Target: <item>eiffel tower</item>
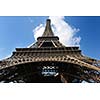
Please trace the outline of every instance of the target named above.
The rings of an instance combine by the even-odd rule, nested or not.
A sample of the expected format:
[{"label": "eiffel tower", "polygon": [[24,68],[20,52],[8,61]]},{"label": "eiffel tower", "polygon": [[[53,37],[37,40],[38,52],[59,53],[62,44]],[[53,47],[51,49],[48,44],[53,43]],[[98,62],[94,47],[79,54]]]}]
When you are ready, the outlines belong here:
[{"label": "eiffel tower", "polygon": [[97,60],[86,56],[82,54],[81,50],[77,46],[71,47],[67,47],[60,43],[59,38],[58,36],[55,36],[51,28],[51,20],[47,18],[46,25],[44,32],[42,36],[37,38],[37,41],[29,47],[27,48],[15,48],[17,49],[13,52],[12,56],[1,61],[0,62],[0,82],[3,83],[11,83],[9,82],[18,83],[80,83],[84,82],[95,83],[99,83],[100,81],[100,61]]}]

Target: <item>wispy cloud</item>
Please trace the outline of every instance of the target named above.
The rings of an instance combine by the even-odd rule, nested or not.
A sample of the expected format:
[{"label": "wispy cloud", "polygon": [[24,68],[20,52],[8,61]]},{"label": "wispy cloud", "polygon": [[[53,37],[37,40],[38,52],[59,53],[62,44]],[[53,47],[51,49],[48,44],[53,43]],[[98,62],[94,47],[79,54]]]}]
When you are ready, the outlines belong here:
[{"label": "wispy cloud", "polygon": [[[49,19],[51,19],[51,23],[54,34],[59,37],[61,42],[67,46],[74,45],[80,45],[80,43],[81,37],[77,37],[76,35],[79,30],[80,29],[76,29],[74,26],[74,28],[70,25],[69,24],[69,23],[65,21],[65,17],[63,16],[49,16]],[[41,24],[34,29],[33,30],[35,39],[37,39],[37,37],[41,36],[43,33],[45,26],[45,25],[41,23]]]},{"label": "wispy cloud", "polygon": [[38,38],[36,37],[42,36],[43,32],[44,32],[45,26],[44,24],[41,24],[34,29],[33,30],[35,40]]},{"label": "wispy cloud", "polygon": [[[0,60],[6,59],[7,58],[11,56],[12,55],[8,53],[6,48],[0,48]],[[14,51],[13,49],[12,51]]]}]

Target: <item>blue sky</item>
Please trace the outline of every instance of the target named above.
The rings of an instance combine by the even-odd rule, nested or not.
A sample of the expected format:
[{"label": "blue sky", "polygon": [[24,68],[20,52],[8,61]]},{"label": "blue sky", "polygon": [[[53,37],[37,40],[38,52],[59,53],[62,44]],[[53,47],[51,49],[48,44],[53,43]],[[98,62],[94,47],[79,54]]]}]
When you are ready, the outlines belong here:
[{"label": "blue sky", "polygon": [[[26,16],[18,17],[20,16],[12,17],[14,16],[9,17],[5,16],[0,16],[0,59],[2,59],[6,57],[10,56],[15,49],[15,48],[22,47],[26,47],[35,42],[34,37],[33,30],[42,23],[43,24],[45,24],[45,22],[48,17],[49,16]],[[81,37],[80,43],[80,48],[82,51],[82,53],[90,57],[97,58],[95,59],[100,59],[100,44],[99,46],[100,40],[100,17],[92,16],[65,16],[64,19],[64,21],[70,25],[73,28],[79,29],[79,30],[75,36],[77,37]]]}]

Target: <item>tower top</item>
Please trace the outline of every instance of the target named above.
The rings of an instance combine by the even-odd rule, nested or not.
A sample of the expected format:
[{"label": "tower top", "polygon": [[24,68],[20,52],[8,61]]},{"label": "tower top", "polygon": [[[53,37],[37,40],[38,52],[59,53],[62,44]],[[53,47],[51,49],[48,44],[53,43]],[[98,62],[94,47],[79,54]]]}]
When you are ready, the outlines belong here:
[{"label": "tower top", "polygon": [[51,21],[52,20],[48,19],[46,21],[46,26],[43,34],[42,37],[50,37],[54,36],[54,34],[51,28]]}]

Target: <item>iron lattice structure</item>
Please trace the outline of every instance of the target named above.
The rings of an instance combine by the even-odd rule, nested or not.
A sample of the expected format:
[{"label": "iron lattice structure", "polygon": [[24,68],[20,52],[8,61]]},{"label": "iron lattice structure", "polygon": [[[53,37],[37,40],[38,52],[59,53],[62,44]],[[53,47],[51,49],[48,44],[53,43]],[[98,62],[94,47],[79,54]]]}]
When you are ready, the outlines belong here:
[{"label": "iron lattice structure", "polygon": [[62,82],[73,83],[80,83],[84,81],[93,83],[91,82],[99,83],[100,81],[100,61],[93,59],[82,54],[80,48],[75,46],[73,47],[67,47],[60,43],[59,38],[60,37],[55,36],[51,28],[50,21],[51,23],[50,19],[47,19],[46,24],[46,26],[44,32],[42,36],[37,38],[37,42],[33,44],[28,48],[16,48],[16,51],[13,52],[12,56],[8,58],[1,61],[0,62],[0,82],[8,83],[10,82],[19,83],[23,82],[24,83],[42,83],[49,82],[53,83],[54,82],[58,83]]}]

